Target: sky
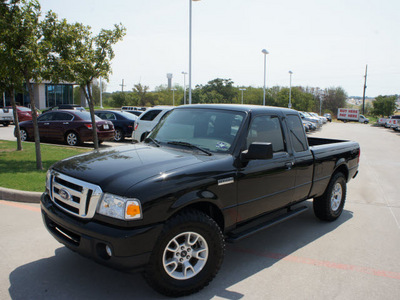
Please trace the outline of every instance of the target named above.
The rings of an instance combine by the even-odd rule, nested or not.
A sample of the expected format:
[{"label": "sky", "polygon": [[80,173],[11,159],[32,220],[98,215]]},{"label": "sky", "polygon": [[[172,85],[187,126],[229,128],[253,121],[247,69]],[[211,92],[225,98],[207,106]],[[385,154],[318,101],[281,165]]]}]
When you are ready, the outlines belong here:
[{"label": "sky", "polygon": [[[289,86],[289,70],[293,71],[292,86],[305,86],[322,88],[342,87],[349,96],[362,96],[363,92],[365,69],[368,64],[366,97],[400,94],[400,0],[394,0],[234,0],[202,0],[192,2],[192,88],[199,84],[203,85],[216,78],[232,79],[235,86],[245,86],[262,87],[264,83],[264,55],[261,50],[266,49],[269,53],[266,57],[266,86]],[[172,84],[184,85],[183,71],[189,72],[189,0],[49,0],[39,0],[43,14],[51,10],[69,22],[78,22],[91,26],[93,34],[98,34],[101,29],[112,29],[115,24],[121,23],[128,29],[123,40],[114,45],[115,57],[112,62],[112,72],[106,92],[120,91],[123,79],[125,84],[124,91],[131,91],[136,83],[149,86],[151,91],[158,86],[167,84],[167,73],[173,73]]]}]

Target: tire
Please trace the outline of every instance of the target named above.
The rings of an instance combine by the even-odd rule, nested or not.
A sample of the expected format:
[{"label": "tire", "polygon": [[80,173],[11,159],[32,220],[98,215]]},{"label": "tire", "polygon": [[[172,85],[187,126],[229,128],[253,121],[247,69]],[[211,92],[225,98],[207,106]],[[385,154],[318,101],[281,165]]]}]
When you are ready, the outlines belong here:
[{"label": "tire", "polygon": [[78,134],[74,132],[70,131],[72,132],[68,132],[65,137],[65,142],[70,146],[76,146],[80,144],[80,140]]},{"label": "tire", "polygon": [[8,127],[10,124],[10,122],[4,122],[3,125],[4,127]]},{"label": "tire", "polygon": [[322,220],[327,221],[333,221],[337,219],[342,213],[344,206],[346,198],[347,187],[346,186],[346,179],[343,173],[339,172],[335,173],[330,181],[326,190],[322,196],[314,198],[313,205],[314,213],[316,217]]},{"label": "tire", "polygon": [[22,141],[28,141],[29,137],[27,132],[26,130],[21,128],[20,131],[21,142]]},{"label": "tire", "polygon": [[122,142],[124,139],[124,135],[123,131],[119,128],[117,128],[116,130],[115,128],[114,141],[117,142]]},{"label": "tire", "polygon": [[147,133],[143,133],[140,138],[140,142],[143,142],[146,137],[148,133],[146,134]]},{"label": "tire", "polygon": [[214,220],[207,215],[199,211],[185,211],[167,221],[159,238],[155,246],[148,265],[145,271],[144,276],[149,285],[158,292],[166,296],[177,297],[191,294],[197,292],[209,284],[219,270],[223,260],[225,249],[225,244],[223,235],[220,228]]}]

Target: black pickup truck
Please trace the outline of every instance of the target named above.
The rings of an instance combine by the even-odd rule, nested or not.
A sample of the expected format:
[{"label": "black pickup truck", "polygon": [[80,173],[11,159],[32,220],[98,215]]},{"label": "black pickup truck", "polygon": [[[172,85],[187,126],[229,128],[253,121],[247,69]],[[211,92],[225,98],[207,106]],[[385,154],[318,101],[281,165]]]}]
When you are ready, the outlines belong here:
[{"label": "black pickup truck", "polygon": [[345,203],[347,182],[357,175],[360,151],[358,143],[349,141],[314,138],[307,138],[298,112],[287,109],[258,106],[224,105],[189,105],[175,108],[165,116],[142,143],[92,152],[63,160],[53,165],[47,173],[46,190],[41,199],[42,216],[48,231],[60,242],[72,250],[106,265],[125,270],[141,269],[148,283],[159,292],[171,296],[181,296],[196,292],[208,284],[218,272],[223,260],[226,242],[234,242],[296,215],[308,208],[299,202],[312,198],[315,215],[321,220],[333,221],[341,215]]}]

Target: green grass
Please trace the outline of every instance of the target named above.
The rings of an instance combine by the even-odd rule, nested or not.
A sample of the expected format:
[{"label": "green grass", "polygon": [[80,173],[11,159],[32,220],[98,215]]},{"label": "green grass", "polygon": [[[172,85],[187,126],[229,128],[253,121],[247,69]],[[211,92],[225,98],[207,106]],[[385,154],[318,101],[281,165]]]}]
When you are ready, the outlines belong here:
[{"label": "green grass", "polygon": [[23,143],[23,151],[17,151],[17,142],[0,140],[0,186],[6,188],[28,191],[42,192],[45,188],[46,173],[48,168],[57,161],[75,155],[90,151],[90,149],[83,149],[68,147],[41,144],[41,150],[42,162],[44,170],[40,171],[36,169],[36,164],[35,143]]}]

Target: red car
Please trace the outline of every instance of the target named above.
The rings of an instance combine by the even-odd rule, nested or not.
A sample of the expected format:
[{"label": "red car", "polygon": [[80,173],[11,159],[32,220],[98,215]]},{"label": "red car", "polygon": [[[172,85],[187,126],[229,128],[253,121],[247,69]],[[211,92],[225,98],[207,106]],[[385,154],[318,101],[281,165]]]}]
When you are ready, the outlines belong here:
[{"label": "red car", "polygon": [[[17,113],[19,122],[27,121],[32,120],[32,116],[31,109],[23,106],[17,106]],[[5,108],[12,109],[12,106],[9,106]]]},{"label": "red car", "polygon": [[[78,145],[86,141],[93,141],[92,132],[92,125],[90,113],[85,111],[57,110],[43,114],[38,117],[38,123],[40,138],[42,140],[62,141],[71,146]],[[107,140],[112,140],[114,137],[114,127],[112,122],[105,120],[103,120],[96,116],[96,126],[99,142]],[[33,140],[33,122],[31,121],[20,122],[21,139],[24,141],[29,140]]]}]

